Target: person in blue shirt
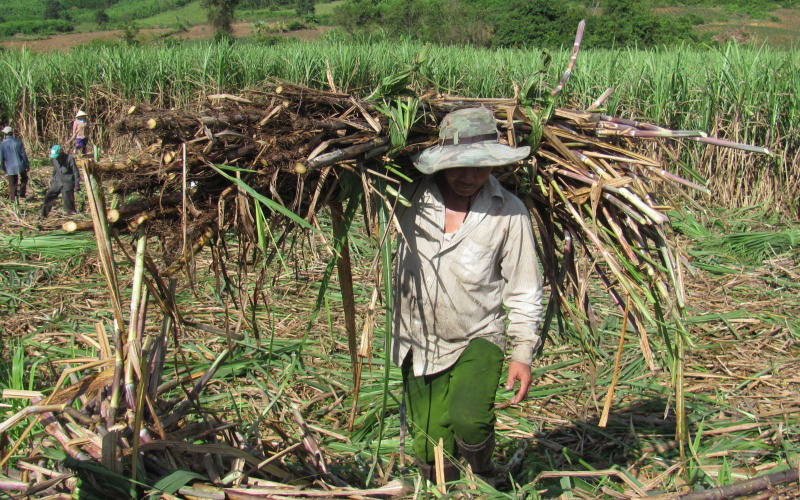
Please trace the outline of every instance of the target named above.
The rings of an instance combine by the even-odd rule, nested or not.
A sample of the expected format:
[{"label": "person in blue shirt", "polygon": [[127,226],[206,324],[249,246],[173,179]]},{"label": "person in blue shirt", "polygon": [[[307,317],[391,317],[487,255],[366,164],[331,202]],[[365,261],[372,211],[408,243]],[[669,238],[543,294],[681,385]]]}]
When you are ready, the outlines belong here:
[{"label": "person in blue shirt", "polygon": [[26,196],[26,191],[28,180],[29,161],[23,144],[20,139],[15,137],[12,127],[7,126],[2,129],[2,133],[6,136],[0,144],[0,164],[7,176],[9,187],[9,197],[13,202],[19,198],[24,199]]}]

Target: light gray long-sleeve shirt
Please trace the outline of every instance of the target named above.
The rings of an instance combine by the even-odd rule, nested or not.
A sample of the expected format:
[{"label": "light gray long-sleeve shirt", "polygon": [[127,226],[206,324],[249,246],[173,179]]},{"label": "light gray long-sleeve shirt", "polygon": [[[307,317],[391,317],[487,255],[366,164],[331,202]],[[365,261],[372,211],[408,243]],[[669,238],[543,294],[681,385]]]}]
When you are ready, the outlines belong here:
[{"label": "light gray long-sleeve shirt", "polygon": [[530,365],[534,351],[541,341],[538,331],[542,310],[542,283],[530,217],[522,201],[501,186],[491,175],[476,198],[461,227],[449,236],[444,234],[445,208],[441,193],[432,178],[423,179],[410,198],[412,206],[400,215],[400,225],[406,240],[401,237],[396,256],[392,359],[399,366],[411,349],[415,376],[434,374],[451,366],[473,338],[484,338],[505,349],[507,335],[512,344],[511,360]]}]

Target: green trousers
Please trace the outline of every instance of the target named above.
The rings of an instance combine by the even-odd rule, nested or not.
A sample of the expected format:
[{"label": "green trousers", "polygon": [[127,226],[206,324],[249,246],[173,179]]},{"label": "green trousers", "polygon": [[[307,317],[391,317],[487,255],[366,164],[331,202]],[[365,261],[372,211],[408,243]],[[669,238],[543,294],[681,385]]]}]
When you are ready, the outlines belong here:
[{"label": "green trousers", "polygon": [[409,426],[413,437],[413,450],[421,462],[430,463],[434,461],[434,447],[442,438],[445,455],[455,456],[456,452],[455,435],[466,444],[479,444],[484,442],[494,430],[496,419],[494,409],[495,396],[501,373],[504,356],[502,350],[490,341],[479,338],[471,341],[455,364],[449,368],[436,374],[419,377],[413,375],[411,353],[407,355],[402,365],[403,382],[406,393]]}]

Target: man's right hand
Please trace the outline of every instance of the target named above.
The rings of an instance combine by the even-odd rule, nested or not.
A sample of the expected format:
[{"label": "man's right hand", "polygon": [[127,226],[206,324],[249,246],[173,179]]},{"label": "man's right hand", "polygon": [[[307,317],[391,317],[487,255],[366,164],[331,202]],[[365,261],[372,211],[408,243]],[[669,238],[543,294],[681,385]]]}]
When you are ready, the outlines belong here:
[{"label": "man's right hand", "polygon": [[511,361],[509,365],[508,377],[506,385],[506,390],[510,391],[513,389],[516,380],[520,380],[520,387],[516,394],[509,402],[509,404],[516,404],[522,401],[526,396],[530,388],[532,380],[531,366],[517,361]]}]

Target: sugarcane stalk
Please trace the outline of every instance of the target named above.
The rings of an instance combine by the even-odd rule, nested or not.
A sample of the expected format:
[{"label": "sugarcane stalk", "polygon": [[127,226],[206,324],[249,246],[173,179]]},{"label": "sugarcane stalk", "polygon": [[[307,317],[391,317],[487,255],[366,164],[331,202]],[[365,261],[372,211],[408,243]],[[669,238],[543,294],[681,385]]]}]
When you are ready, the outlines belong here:
[{"label": "sugarcane stalk", "polygon": [[679,308],[685,308],[684,292],[678,282],[675,268],[677,264],[671,255],[669,248],[666,242],[666,238],[661,227],[656,227],[656,242],[663,261],[668,273],[674,288],[674,294]]},{"label": "sugarcane stalk", "polygon": [[124,324],[118,285],[116,277],[116,270],[107,221],[105,217],[106,212],[105,205],[100,184],[96,177],[87,169],[83,169],[84,177],[88,193],[87,199],[89,203],[95,230],[98,247],[98,252],[111,294],[113,311],[120,328]]},{"label": "sugarcane stalk", "polygon": [[[385,425],[389,390],[388,389],[391,361],[393,302],[392,256],[392,243],[390,231],[390,212],[389,207],[382,203],[378,203],[379,235],[383,243],[380,247],[380,253],[383,277],[385,314],[384,333],[385,338],[384,355],[384,373],[382,407],[379,419],[379,426],[378,439],[372,465],[365,483],[369,484],[378,464]],[[378,188],[385,188],[384,180],[378,180]]]},{"label": "sugarcane stalk", "polygon": [[59,404],[55,405],[33,405],[22,409],[0,424],[0,434],[7,432],[10,429],[14,427],[20,422],[32,415],[40,414],[50,412],[60,412],[64,410],[66,406],[65,404]]},{"label": "sugarcane stalk", "polygon": [[601,210],[606,220],[607,225],[611,228],[621,246],[628,257],[637,267],[640,263],[638,258],[631,248],[619,225],[609,212],[607,207],[602,207]]},{"label": "sugarcane stalk", "polygon": [[649,170],[655,173],[664,179],[669,181],[678,183],[691,188],[699,191],[707,195],[711,195],[711,191],[705,187],[675,175],[670,172],[666,171],[665,169],[649,166]]},{"label": "sugarcane stalk", "polygon": [[[158,386],[160,385],[166,353],[167,343],[167,334],[171,329],[173,325],[173,319],[171,315],[165,313],[162,322],[161,332],[156,339],[154,347],[151,356],[149,371],[151,375],[149,386],[148,394],[151,400],[155,400],[157,394]],[[174,278],[169,281],[168,290],[170,294],[174,293],[177,281]]]},{"label": "sugarcane stalk", "polygon": [[567,70],[558,84],[551,92],[551,97],[556,97],[561,91],[570,77],[577,58],[585,28],[585,20],[581,20],[578,26],[572,52]]},{"label": "sugarcane stalk", "polygon": [[[722,139],[707,137],[689,137],[690,140],[706,144],[733,149],[769,155],[773,153],[767,148],[740,143]],[[644,128],[652,130],[667,130],[652,124],[605,115],[600,114],[600,119],[604,121],[626,125],[639,128]]]},{"label": "sugarcane stalk", "polygon": [[637,289],[635,285],[628,280],[615,260],[605,247],[602,242],[586,223],[570,202],[554,180],[550,180],[550,184],[555,193],[559,196],[574,220],[580,225],[584,233],[593,243],[619,282],[634,299],[641,312],[652,323],[652,319],[643,304],[639,304],[637,300]]},{"label": "sugarcane stalk", "polygon": [[137,392],[135,405],[131,408],[135,409],[134,414],[132,443],[131,468],[131,481],[130,486],[133,499],[136,497],[136,483],[138,479],[137,472],[139,468],[140,457],[139,454],[140,430],[142,429],[143,413],[150,375],[149,366],[140,356],[140,383]]},{"label": "sugarcane stalk", "polygon": [[190,260],[205,247],[206,244],[211,240],[215,233],[215,230],[213,226],[209,226],[205,231],[195,242],[193,246],[189,249],[177,260],[164,271],[159,274],[163,277],[169,277],[179,270],[182,266],[187,265]]},{"label": "sugarcane stalk", "polygon": [[[797,468],[791,469],[764,475],[743,481],[705,490],[688,493],[677,497],[678,500],[721,500],[746,496],[750,497],[756,493],[770,489],[783,484],[797,482],[799,478],[799,472]],[[776,495],[782,495],[774,491],[770,496]],[[793,493],[785,493],[791,496]]]},{"label": "sugarcane stalk", "polygon": [[229,356],[232,351],[225,349],[215,360],[205,373],[195,384],[186,396],[186,399],[179,405],[168,415],[162,419],[162,426],[165,430],[170,427],[182,419],[185,414],[193,404],[191,399],[196,399],[202,392],[212,377]]},{"label": "sugarcane stalk", "polygon": [[[379,292],[377,285],[373,290],[367,311],[363,326],[360,346],[355,367],[355,376],[353,400],[347,425],[348,430],[352,432],[356,414],[360,392],[360,384],[362,373],[364,359],[370,357],[371,345],[374,329],[374,319]],[[401,436],[405,431],[404,427],[401,425]]]},{"label": "sugarcane stalk", "polygon": [[175,216],[179,213],[176,207],[171,208],[154,210],[142,213],[133,220],[130,220],[128,224],[130,230],[133,231],[138,230],[139,226],[148,222]]},{"label": "sugarcane stalk", "polygon": [[614,392],[618,379],[622,353],[624,345],[625,336],[630,309],[630,298],[626,300],[622,326],[620,332],[620,338],[618,348],[615,359],[613,376],[604,402],[604,405],[600,420],[598,424],[599,427],[606,427],[608,420],[613,399]]},{"label": "sugarcane stalk", "polygon": [[139,362],[140,353],[136,350],[139,318],[139,312],[141,304],[144,269],[144,256],[146,251],[147,235],[143,226],[140,226],[138,233],[136,254],[135,258],[130,309],[130,316],[127,343],[127,359],[125,371],[125,385],[128,407],[135,412],[136,408],[136,396],[134,386],[134,364]]},{"label": "sugarcane stalk", "polygon": [[356,313],[352,271],[348,237],[344,217],[344,210],[340,202],[331,202],[330,206],[334,233],[334,238],[341,240],[339,256],[337,262],[337,267],[345,317],[345,323],[354,379],[354,384],[356,380],[357,362]]},{"label": "sugarcane stalk", "polygon": [[[113,340],[115,351],[115,371],[112,384],[112,393],[107,421],[109,427],[116,422],[116,416],[119,405],[120,391],[120,384],[123,372],[123,354],[122,331],[124,327],[118,284],[116,278],[116,269],[112,254],[112,247],[105,215],[106,211],[101,187],[94,174],[90,173],[90,168],[84,168],[83,173],[88,194],[87,198],[92,216],[98,248],[98,255],[104,272],[111,296],[113,310],[115,318],[113,324]],[[88,166],[94,165],[94,162],[89,161]]]},{"label": "sugarcane stalk", "polygon": [[312,170],[350,159],[356,158],[360,154],[365,153],[373,149],[382,147],[389,143],[390,138],[386,137],[378,137],[370,140],[363,143],[329,153],[318,156],[312,160],[305,162],[306,170]]},{"label": "sugarcane stalk", "polygon": [[715,146],[740,150],[762,154],[771,155],[774,153],[768,148],[740,143],[739,143],[722,139],[707,137],[692,137],[690,139],[698,142]]},{"label": "sugarcane stalk", "polygon": [[685,345],[683,335],[679,334],[675,338],[676,346],[676,356],[674,362],[673,370],[675,383],[676,413],[677,422],[676,429],[676,439],[679,443],[680,461],[686,465],[685,446],[687,437],[685,396],[684,392],[685,388],[685,378],[684,374],[685,356]]},{"label": "sugarcane stalk", "polygon": [[598,128],[595,132],[598,137],[620,137],[643,138],[707,138],[707,133],[697,130],[642,130],[631,127],[622,127],[609,125],[605,125],[603,128]]},{"label": "sugarcane stalk", "polygon": [[61,425],[55,417],[53,413],[49,412],[42,412],[40,415],[41,421],[47,433],[57,440],[68,454],[73,458],[81,461],[85,461],[92,458],[89,454],[75,447],[71,442],[71,440]]},{"label": "sugarcane stalk", "polygon": [[[653,209],[628,189],[624,187],[616,187],[610,184],[604,184],[603,189],[620,196],[624,198],[637,208],[651,220],[654,224],[663,224],[669,222],[669,218]],[[590,158],[579,152],[575,152],[576,156],[584,163],[592,168],[596,174],[605,180],[612,181],[599,165]]]}]

